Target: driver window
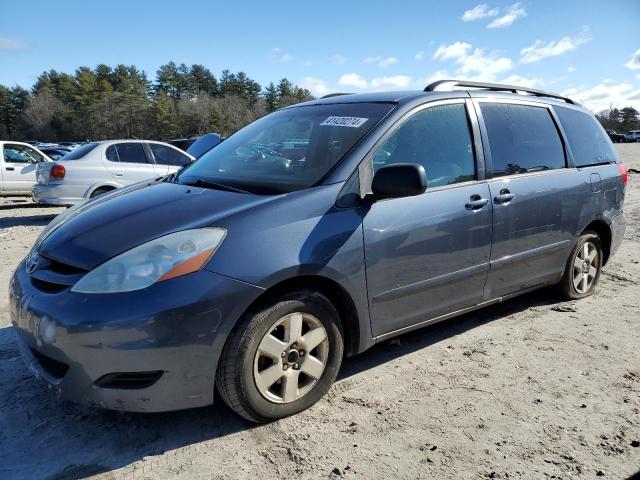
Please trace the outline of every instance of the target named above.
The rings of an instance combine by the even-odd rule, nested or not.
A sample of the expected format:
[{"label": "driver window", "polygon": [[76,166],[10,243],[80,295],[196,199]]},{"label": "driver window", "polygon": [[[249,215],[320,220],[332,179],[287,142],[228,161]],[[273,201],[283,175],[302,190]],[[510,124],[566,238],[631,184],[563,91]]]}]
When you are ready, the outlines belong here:
[{"label": "driver window", "polygon": [[10,163],[35,163],[42,160],[42,156],[40,155],[31,148],[20,145],[5,144],[3,149],[5,162]]},{"label": "driver window", "polygon": [[386,165],[397,163],[416,163],[424,166],[427,176],[427,187],[431,188],[475,180],[475,163],[470,128],[464,102],[427,108],[413,115],[400,126],[373,154],[373,164],[374,172]]}]

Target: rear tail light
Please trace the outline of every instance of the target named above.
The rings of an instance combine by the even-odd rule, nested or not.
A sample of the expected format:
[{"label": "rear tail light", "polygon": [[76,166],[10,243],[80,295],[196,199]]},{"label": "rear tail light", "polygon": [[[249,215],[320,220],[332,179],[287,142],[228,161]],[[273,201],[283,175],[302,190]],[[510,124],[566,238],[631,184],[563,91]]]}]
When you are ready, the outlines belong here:
[{"label": "rear tail light", "polygon": [[49,178],[53,180],[60,180],[64,179],[66,173],[65,168],[63,165],[55,163],[50,170],[49,174]]},{"label": "rear tail light", "polygon": [[624,186],[626,186],[628,181],[628,173],[626,168],[624,164],[622,163],[618,163],[618,166],[620,173],[621,178],[623,182]]}]

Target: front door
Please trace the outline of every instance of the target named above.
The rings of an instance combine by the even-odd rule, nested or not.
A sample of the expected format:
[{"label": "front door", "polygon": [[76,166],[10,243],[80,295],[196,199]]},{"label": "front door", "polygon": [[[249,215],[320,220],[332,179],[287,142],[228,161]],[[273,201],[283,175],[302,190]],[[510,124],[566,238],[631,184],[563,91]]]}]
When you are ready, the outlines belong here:
[{"label": "front door", "polygon": [[30,194],[33,187],[36,182],[36,166],[38,162],[44,161],[44,157],[37,152],[32,148],[25,145],[7,143],[2,146],[3,163],[2,166],[2,173],[3,189],[5,193],[19,194],[20,193]]},{"label": "front door", "polygon": [[387,136],[375,150],[371,158],[374,170],[391,163],[417,163],[423,165],[427,173],[427,191],[421,195],[374,202],[363,218],[368,292],[373,332],[375,336],[394,331],[474,305],[481,302],[490,259],[492,211],[488,184],[477,179],[475,156],[466,102],[461,100],[428,106],[417,111]]}]

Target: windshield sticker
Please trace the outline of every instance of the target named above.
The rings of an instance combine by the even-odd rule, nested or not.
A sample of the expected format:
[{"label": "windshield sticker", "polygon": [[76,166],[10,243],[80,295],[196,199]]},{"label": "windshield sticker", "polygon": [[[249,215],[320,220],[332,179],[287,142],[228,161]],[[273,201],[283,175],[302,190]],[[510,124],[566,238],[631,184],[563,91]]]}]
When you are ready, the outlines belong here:
[{"label": "windshield sticker", "polygon": [[351,117],[331,116],[326,119],[319,125],[324,126],[333,126],[348,127],[357,128],[364,124],[369,118]]}]

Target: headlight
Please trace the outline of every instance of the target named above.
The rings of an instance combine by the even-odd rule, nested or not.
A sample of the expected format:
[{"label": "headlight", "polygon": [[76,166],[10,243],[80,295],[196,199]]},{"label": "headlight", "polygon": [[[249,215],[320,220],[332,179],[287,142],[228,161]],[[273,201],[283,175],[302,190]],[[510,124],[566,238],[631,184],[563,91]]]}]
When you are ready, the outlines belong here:
[{"label": "headlight", "polygon": [[219,228],[203,228],[178,232],[164,236],[134,248],[111,259],[88,273],[73,286],[71,291],[81,293],[111,293],[131,291],[146,288],[158,282],[184,275],[198,270],[203,267],[221,244],[226,234],[226,230]]}]

